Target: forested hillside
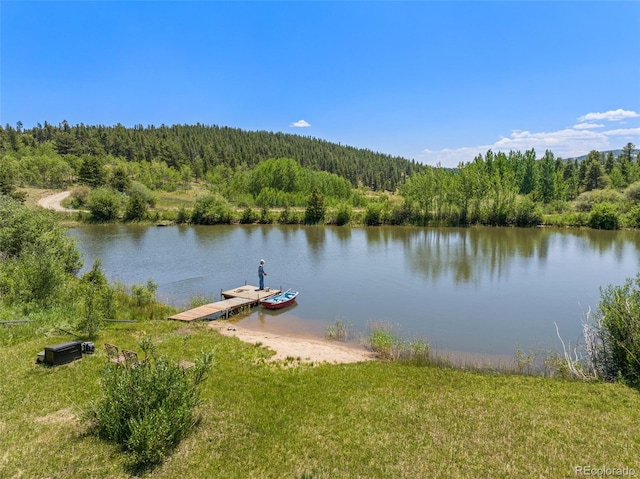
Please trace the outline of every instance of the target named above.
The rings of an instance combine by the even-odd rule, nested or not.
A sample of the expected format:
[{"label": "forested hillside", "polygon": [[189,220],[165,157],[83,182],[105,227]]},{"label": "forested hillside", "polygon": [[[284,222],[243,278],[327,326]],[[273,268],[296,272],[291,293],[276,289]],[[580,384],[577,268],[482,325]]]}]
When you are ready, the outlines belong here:
[{"label": "forested hillside", "polygon": [[[225,127],[197,125],[142,127],[70,125],[66,121],[57,126],[46,125],[24,130],[21,125],[0,127],[0,193],[24,201],[24,188],[72,188],[73,208],[89,211],[91,221],[128,221],[159,220],[207,224],[237,222],[290,223],[465,225],[471,224],[532,226],[544,224],[601,228],[640,227],[640,159],[634,144],[628,143],[618,153],[592,151],[583,159],[561,159],[548,150],[539,157],[537,151],[485,152],[453,169],[425,166],[409,160],[302,136],[265,132],[251,132]],[[163,205],[158,205],[158,192],[181,192],[181,198],[165,197]]]},{"label": "forested hillside", "polygon": [[101,157],[110,156],[136,162],[162,162],[178,171],[185,166],[189,167],[196,179],[201,179],[216,166],[235,168],[241,165],[252,168],[261,161],[272,158],[294,158],[302,167],[333,173],[345,178],[354,186],[363,185],[375,190],[394,191],[409,176],[424,169],[423,165],[406,159],[328,142],[323,140],[296,135],[261,131],[246,131],[234,128],[204,125],[142,126],[127,128],[121,125],[111,126],[70,125],[65,120],[56,127],[46,122],[31,129],[23,129],[19,122],[16,128],[9,125],[0,128],[0,152],[17,151],[24,147],[36,148],[40,145],[50,143],[59,155],[88,156]]}]

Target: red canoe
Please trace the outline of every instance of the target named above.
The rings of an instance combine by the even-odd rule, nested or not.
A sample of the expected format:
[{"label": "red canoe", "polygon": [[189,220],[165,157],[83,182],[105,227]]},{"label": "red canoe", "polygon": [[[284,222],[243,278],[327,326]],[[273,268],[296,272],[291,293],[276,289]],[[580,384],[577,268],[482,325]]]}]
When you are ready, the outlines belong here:
[{"label": "red canoe", "polygon": [[286,307],[292,304],[296,299],[298,292],[289,290],[285,292],[269,298],[260,301],[261,306],[270,309],[278,309]]}]

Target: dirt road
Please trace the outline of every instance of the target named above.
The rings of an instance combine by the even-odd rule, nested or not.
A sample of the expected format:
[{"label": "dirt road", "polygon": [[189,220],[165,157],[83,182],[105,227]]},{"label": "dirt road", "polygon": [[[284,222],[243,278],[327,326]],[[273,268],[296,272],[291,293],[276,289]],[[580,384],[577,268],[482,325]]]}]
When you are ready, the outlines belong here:
[{"label": "dirt road", "polygon": [[63,212],[72,213],[76,211],[76,210],[65,208],[61,206],[61,202],[68,197],[72,193],[69,191],[64,191],[56,194],[44,197],[38,200],[38,205],[43,207],[47,209],[51,209],[56,211]]}]

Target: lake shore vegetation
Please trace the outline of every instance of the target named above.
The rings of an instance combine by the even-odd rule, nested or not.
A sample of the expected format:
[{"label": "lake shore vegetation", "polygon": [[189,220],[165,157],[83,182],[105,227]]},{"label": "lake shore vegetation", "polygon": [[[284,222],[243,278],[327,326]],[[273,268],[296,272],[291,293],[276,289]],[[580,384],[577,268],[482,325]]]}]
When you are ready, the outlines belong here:
[{"label": "lake shore vegetation", "polygon": [[[204,322],[189,324],[165,320],[174,310],[156,302],[154,281],[128,288],[107,282],[97,261],[89,271],[78,277],[80,259],[74,245],[48,210],[26,208],[15,199],[0,195],[0,258],[0,362],[3,372],[0,402],[3,406],[0,440],[2,472],[10,477],[130,477],[137,474],[152,477],[456,477],[571,476],[586,466],[639,470],[640,440],[636,430],[640,408],[637,387],[637,311],[640,306],[640,279],[604,290],[601,310],[606,336],[602,345],[610,374],[599,381],[450,367],[429,358],[429,343],[418,341],[402,343],[386,325],[373,324],[369,336],[370,348],[379,351],[382,360],[342,365],[271,361],[272,350],[220,334]],[[52,367],[36,363],[36,354],[47,346],[79,338],[96,344],[95,353],[63,366]],[[146,400],[176,386],[181,378],[187,379],[174,399],[184,401],[174,418],[161,400],[157,410],[146,404],[148,415],[131,417],[138,398],[126,384],[132,379]],[[153,349],[154,367],[133,363],[111,364],[104,343],[142,353]],[[346,321],[335,328],[348,330]]]},{"label": "lake shore vegetation", "polygon": [[548,150],[541,156],[534,151],[484,152],[453,168],[431,167],[409,160],[296,135],[245,131],[217,126],[183,125],[142,127],[71,125],[64,121],[57,126],[46,123],[31,129],[0,127],[0,192],[23,200],[27,188],[69,189],[73,192],[66,206],[79,210],[74,219],[83,222],[138,222],[212,224],[224,223],[457,226],[481,225],[502,226],[562,226],[612,229],[640,227],[640,156],[631,142],[620,150],[604,152],[592,151],[583,158],[561,159]]}]

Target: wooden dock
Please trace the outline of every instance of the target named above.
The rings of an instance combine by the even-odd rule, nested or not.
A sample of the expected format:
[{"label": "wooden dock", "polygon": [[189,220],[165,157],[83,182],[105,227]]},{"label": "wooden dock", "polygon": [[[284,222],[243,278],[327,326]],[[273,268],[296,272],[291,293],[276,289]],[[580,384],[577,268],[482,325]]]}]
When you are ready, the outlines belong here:
[{"label": "wooden dock", "polygon": [[220,301],[200,306],[190,310],[185,311],[169,317],[170,320],[191,321],[203,319],[214,319],[221,316],[228,318],[230,314],[244,307],[250,308],[258,304],[262,300],[279,294],[281,290],[269,289],[258,291],[258,286],[246,285],[229,290],[220,292],[222,298]]}]

